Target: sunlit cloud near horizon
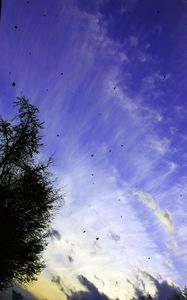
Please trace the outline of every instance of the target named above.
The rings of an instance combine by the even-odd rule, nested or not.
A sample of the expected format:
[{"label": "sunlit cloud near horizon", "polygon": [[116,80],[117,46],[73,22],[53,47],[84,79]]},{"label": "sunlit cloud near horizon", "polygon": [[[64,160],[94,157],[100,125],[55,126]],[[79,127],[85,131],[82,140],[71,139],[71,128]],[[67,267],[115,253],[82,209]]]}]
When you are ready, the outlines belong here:
[{"label": "sunlit cloud near horizon", "polygon": [[0,71],[1,86],[0,103],[1,114],[9,118],[13,112],[12,105],[13,100],[22,93],[40,109],[40,118],[45,121],[43,156],[54,154],[54,164],[52,170],[64,195],[64,204],[58,212],[53,222],[48,246],[44,254],[46,261],[46,268],[40,276],[38,282],[31,284],[28,289],[35,297],[41,300],[57,299],[61,300],[92,299],[130,299],[149,293],[153,296],[160,295],[160,299],[187,283],[187,209],[186,205],[187,187],[187,135],[186,74],[186,49],[187,3],[183,1],[119,1],[106,0],[86,1],[82,0],[44,1],[40,0],[26,1],[20,0],[19,2],[3,1],[2,14],[0,29],[1,40],[0,53],[1,58]]}]

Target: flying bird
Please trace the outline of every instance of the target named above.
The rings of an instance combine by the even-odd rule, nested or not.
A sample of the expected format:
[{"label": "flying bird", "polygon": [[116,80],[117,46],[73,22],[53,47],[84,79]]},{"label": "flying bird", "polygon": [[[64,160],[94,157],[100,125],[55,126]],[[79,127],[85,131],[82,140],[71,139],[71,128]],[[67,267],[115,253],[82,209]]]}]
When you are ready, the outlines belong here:
[{"label": "flying bird", "polygon": [[12,86],[15,87],[16,85],[15,81],[14,83],[13,81]]}]

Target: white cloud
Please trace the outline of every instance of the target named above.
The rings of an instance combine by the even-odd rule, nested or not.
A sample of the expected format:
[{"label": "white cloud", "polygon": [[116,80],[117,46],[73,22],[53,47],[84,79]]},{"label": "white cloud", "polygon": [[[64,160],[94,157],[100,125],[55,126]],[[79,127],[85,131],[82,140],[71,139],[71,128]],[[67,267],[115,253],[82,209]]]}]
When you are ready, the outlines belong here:
[{"label": "white cloud", "polygon": [[138,191],[134,193],[134,195],[139,197],[139,198],[146,206],[152,210],[159,221],[164,225],[165,225],[166,229],[170,232],[172,232],[174,229],[171,218],[168,211],[166,210],[161,210],[155,201],[153,197],[149,194],[141,191]]},{"label": "white cloud", "polygon": [[155,150],[162,155],[163,155],[170,150],[170,140],[167,138],[158,139],[155,135],[155,137],[150,139],[150,146]]},{"label": "white cloud", "polygon": [[171,161],[166,162],[168,163],[169,171],[168,169],[167,175],[170,174],[174,173],[178,167],[178,164],[175,163]]}]

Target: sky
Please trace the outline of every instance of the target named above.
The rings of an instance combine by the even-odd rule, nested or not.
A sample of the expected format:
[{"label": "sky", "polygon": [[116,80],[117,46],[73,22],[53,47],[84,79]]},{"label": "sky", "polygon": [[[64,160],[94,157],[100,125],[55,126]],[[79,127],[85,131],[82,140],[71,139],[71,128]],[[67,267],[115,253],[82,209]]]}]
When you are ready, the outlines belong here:
[{"label": "sky", "polygon": [[17,1],[3,0],[0,28],[0,113],[5,118],[9,118],[16,112],[12,105],[17,96],[24,95],[40,109],[40,120],[45,121],[43,158],[54,153],[54,163],[52,170],[64,195],[64,204],[57,213],[50,232],[49,244],[44,254],[47,266],[37,281],[27,287],[30,296],[25,299],[54,300],[127,300],[149,293],[161,300],[178,288],[187,284],[187,208],[186,204],[187,188],[187,106],[185,98],[187,91],[187,39],[186,35],[187,21],[187,1],[183,0],[138,0],[21,0]]}]

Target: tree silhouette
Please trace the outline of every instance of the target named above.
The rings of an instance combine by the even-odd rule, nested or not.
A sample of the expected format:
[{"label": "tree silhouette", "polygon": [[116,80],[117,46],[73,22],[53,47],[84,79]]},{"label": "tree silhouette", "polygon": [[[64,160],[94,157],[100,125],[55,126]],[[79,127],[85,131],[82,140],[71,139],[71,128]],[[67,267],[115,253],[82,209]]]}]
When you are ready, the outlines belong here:
[{"label": "tree silhouette", "polygon": [[20,283],[29,282],[35,279],[45,265],[42,256],[42,252],[45,248],[47,244],[48,229],[55,209],[61,204],[62,197],[57,189],[52,186],[54,182],[49,171],[49,166],[53,160],[50,158],[46,161],[39,161],[39,156],[42,145],[40,132],[43,127],[43,123],[38,120],[38,108],[30,104],[28,100],[23,96],[17,98],[14,104],[18,109],[18,114],[9,122],[0,118],[0,246],[0,289],[9,286],[14,280]]}]

